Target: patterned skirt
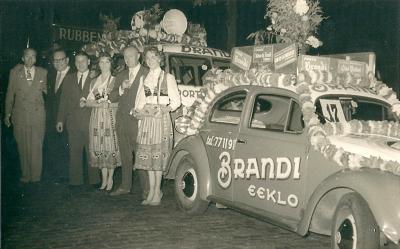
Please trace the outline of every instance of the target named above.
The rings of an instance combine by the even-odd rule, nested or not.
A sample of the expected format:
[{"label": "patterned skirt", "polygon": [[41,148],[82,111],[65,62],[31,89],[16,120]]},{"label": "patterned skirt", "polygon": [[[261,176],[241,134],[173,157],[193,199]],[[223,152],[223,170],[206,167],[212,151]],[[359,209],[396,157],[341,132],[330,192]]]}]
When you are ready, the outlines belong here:
[{"label": "patterned skirt", "polygon": [[92,110],[89,127],[89,163],[91,167],[102,168],[107,168],[112,169],[121,166],[121,159],[115,127],[115,116],[117,108],[115,107],[104,108],[102,107],[92,108]]},{"label": "patterned skirt", "polygon": [[[170,114],[168,111],[161,111],[161,114],[155,115],[147,110],[153,110],[160,107],[158,105],[146,104],[142,113],[138,116],[139,120],[136,157],[134,169],[139,169],[157,171],[165,171],[172,148],[173,144],[173,132]],[[160,108],[164,109],[164,107]]]}]

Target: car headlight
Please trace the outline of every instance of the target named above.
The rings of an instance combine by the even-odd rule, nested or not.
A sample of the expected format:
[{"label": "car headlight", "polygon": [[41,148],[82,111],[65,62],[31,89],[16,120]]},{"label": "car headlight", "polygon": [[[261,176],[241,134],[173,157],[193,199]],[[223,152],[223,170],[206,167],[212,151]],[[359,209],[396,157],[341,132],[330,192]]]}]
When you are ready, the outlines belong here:
[{"label": "car headlight", "polygon": [[190,124],[190,119],[188,117],[182,116],[176,119],[175,120],[175,129],[178,133],[183,134],[185,134]]}]

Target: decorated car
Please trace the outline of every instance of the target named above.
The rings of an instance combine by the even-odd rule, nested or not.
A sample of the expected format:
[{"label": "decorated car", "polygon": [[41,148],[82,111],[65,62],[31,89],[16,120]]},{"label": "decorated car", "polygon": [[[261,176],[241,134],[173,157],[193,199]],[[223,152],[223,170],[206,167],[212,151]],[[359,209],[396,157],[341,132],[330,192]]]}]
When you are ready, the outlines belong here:
[{"label": "decorated car", "polygon": [[[232,52],[232,70],[215,70],[206,77],[206,96],[197,100],[187,115],[181,119],[179,125],[180,131],[187,136],[176,145],[170,159],[166,177],[175,180],[176,199],[181,209],[190,214],[200,214],[206,210],[211,201],[266,220],[304,236],[310,231],[331,236],[332,248],[375,249],[388,242],[398,246],[400,241],[400,102],[391,88],[373,78],[375,65],[374,54],[369,53],[331,57],[322,57],[302,55],[298,56],[296,46],[267,45],[254,47],[238,48]],[[271,58],[254,63],[254,55]]]}]

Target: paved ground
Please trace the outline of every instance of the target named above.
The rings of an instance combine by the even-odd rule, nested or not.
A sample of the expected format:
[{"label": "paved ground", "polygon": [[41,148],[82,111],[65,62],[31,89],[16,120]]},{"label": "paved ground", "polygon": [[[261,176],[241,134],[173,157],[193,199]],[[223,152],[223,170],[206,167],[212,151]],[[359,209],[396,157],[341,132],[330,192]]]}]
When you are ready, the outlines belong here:
[{"label": "paved ground", "polygon": [[[85,187],[72,191],[64,184],[44,183],[24,186],[18,184],[18,173],[16,162],[12,163],[16,158],[15,153],[5,148],[3,142],[2,188],[2,248],[9,249],[45,249],[49,248],[66,249],[99,249],[103,248],[124,249],[138,248],[155,249],[161,248],[172,249],[186,248],[191,249],[223,248],[236,249],[242,248],[285,249],[325,249],[330,248],[330,238],[314,234],[304,238],[280,228],[228,209],[224,210],[218,209],[212,204],[204,215],[192,217],[186,215],[178,209],[174,199],[173,188],[173,182],[169,181],[164,184],[164,198],[161,206],[156,207],[140,206],[140,193],[136,190],[130,195],[115,197],[109,196],[90,187]],[[116,177],[117,185],[121,171],[117,171]],[[12,147],[12,140],[4,143]]]}]

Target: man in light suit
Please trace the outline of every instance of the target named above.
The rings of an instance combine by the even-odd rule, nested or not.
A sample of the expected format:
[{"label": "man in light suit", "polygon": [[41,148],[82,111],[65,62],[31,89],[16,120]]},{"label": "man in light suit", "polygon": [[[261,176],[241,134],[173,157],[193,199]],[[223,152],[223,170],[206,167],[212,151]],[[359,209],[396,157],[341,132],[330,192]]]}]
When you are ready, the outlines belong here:
[{"label": "man in light suit", "polygon": [[[75,57],[75,65],[77,69],[77,73],[71,73],[66,75],[64,80],[57,118],[57,124],[56,128],[58,132],[63,132],[64,128],[66,128],[68,133],[69,153],[70,162],[69,163],[69,184],[72,186],[76,186],[84,184],[83,169],[84,169],[83,158],[85,152],[88,159],[89,129],[89,124],[91,109],[84,107],[80,107],[80,99],[88,97],[90,85],[89,68],[90,61],[87,54],[83,52],[78,52]],[[100,180],[98,170],[88,166],[88,172],[89,184],[97,184]]]},{"label": "man in light suit", "polygon": [[4,123],[9,128],[13,123],[13,131],[17,143],[20,160],[21,172],[21,176],[20,181],[24,183],[33,182],[37,182],[41,180],[42,164],[42,150],[45,131],[45,112],[43,95],[47,90],[47,70],[40,67],[35,66],[37,52],[31,48],[24,49],[22,60],[24,65],[18,65],[13,68],[10,73],[9,82],[6,98],[6,105]]},{"label": "man in light suit", "polygon": [[57,113],[59,108],[60,98],[65,77],[70,71],[69,60],[64,49],[58,49],[53,52],[53,65],[55,70],[50,70],[48,74],[48,84],[46,102],[46,125],[45,148],[45,160],[43,177],[56,182],[63,182],[67,177],[68,162],[67,139],[67,135],[65,131],[58,133],[56,129],[57,117]]},{"label": "man in light suit", "polygon": [[[126,194],[130,193],[132,185],[132,174],[136,147],[136,143],[138,128],[138,120],[129,113],[133,109],[136,98],[139,85],[141,78],[143,81],[148,72],[148,69],[139,64],[140,53],[136,47],[131,46],[124,49],[124,59],[128,69],[126,69],[116,76],[115,86],[108,98],[113,102],[119,102],[116,118],[116,128],[122,163],[122,182],[120,187],[109,195],[113,195],[111,196]],[[147,171],[139,170],[140,181],[144,192],[148,191],[148,180]]]}]

